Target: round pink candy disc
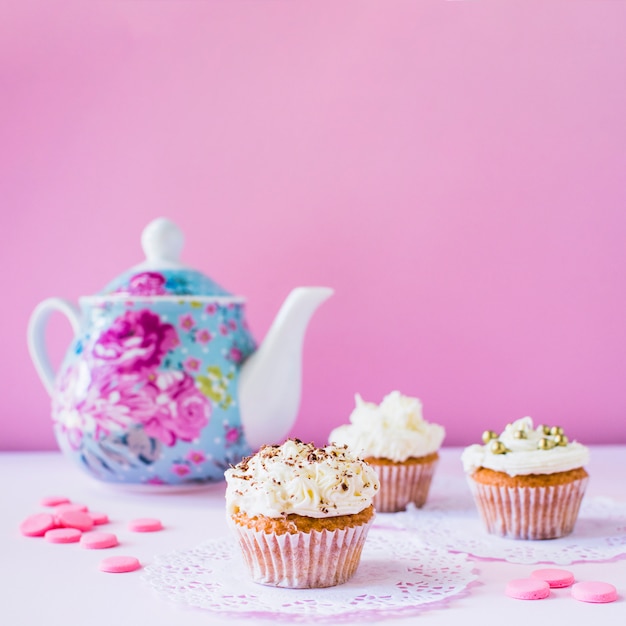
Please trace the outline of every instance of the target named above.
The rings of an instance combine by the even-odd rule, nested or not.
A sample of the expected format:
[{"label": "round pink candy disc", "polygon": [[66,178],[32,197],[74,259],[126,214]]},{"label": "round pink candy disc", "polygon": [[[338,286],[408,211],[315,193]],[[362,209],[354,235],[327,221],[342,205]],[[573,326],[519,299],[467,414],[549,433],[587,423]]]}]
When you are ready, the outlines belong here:
[{"label": "round pink candy disc", "polygon": [[571,586],[574,581],[574,575],[569,571],[561,569],[547,568],[536,570],[531,573],[531,577],[547,582],[551,588],[563,588]]},{"label": "round pink candy disc", "polygon": [[135,571],[141,567],[140,563],[137,558],[130,556],[114,556],[102,560],[99,567],[101,571],[113,573],[123,573]]},{"label": "round pink candy disc", "polygon": [[70,499],[64,496],[47,496],[42,498],[40,502],[41,506],[50,507],[55,507],[62,504],[70,504]]},{"label": "round pink candy disc", "polygon": [[612,584],[603,582],[587,581],[579,582],[573,585],[571,591],[571,596],[579,601],[593,603],[608,603],[617,600],[617,590]]},{"label": "round pink candy disc", "polygon": [[527,578],[525,579],[515,579],[508,582],[505,591],[506,595],[513,598],[527,600],[536,600],[543,599],[549,596],[550,592],[550,585],[545,581],[534,578]]},{"label": "round pink candy disc", "polygon": [[47,531],[56,527],[57,525],[55,519],[52,515],[45,513],[31,515],[20,524],[20,531],[22,535],[32,537],[39,537],[44,536]]},{"label": "round pink candy disc", "polygon": [[80,545],[88,549],[105,549],[117,546],[119,543],[116,534],[104,532],[90,532],[82,535]]},{"label": "round pink candy disc", "polygon": [[94,522],[90,515],[85,512],[68,510],[61,513],[56,516],[57,521],[60,526],[74,528],[84,531],[88,531],[93,528]]},{"label": "round pink candy disc", "polygon": [[51,543],[73,543],[78,542],[82,534],[80,530],[73,528],[56,528],[50,530],[45,533],[45,540]]},{"label": "round pink candy disc", "polygon": [[162,530],[163,528],[161,521],[157,519],[151,518],[139,518],[131,521],[128,526],[129,530],[136,532],[152,532]]},{"label": "round pink candy disc", "polygon": [[100,525],[109,523],[109,518],[107,514],[102,512],[97,512],[89,511],[88,513],[91,518],[96,525]]},{"label": "round pink candy disc", "polygon": [[69,502],[67,503],[60,504],[54,507],[53,511],[55,515],[59,515],[66,512],[73,511],[85,512],[89,509],[86,505],[78,503],[73,503]]}]

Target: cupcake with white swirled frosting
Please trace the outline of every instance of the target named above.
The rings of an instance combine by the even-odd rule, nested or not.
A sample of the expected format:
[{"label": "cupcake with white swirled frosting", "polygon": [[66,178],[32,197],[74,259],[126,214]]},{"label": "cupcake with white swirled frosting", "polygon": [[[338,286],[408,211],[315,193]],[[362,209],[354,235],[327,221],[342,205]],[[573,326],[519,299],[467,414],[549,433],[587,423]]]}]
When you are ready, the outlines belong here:
[{"label": "cupcake with white swirled frosting", "polygon": [[573,531],[588,480],[588,473],[584,467],[590,459],[587,447],[575,441],[570,442],[560,426],[534,426],[531,417],[525,417],[506,426],[501,435],[489,430],[483,433],[483,445],[475,444],[464,449],[461,459],[477,508],[489,533],[516,539],[547,539],[565,536]]},{"label": "cupcake with white swirled frosting", "polygon": [[329,445],[322,448],[290,438],[282,444],[264,446],[254,455],[246,458],[226,471],[226,507],[229,521],[238,539],[248,571],[255,582],[272,586],[295,588],[329,587],[346,582],[356,571],[367,534],[374,517],[373,499],[379,487],[377,475],[368,464],[355,457],[344,447]]},{"label": "cupcake with white swirled frosting", "polygon": [[371,465],[379,476],[381,487],[374,500],[374,506],[378,512],[395,512],[404,510],[411,503],[418,507],[423,506],[426,501],[439,456],[438,452],[445,436],[444,426],[428,422],[422,417],[422,404],[419,399],[403,395],[398,391],[392,391],[378,404],[363,401],[358,393],[355,398],[356,405],[349,418],[350,422],[334,429],[329,436],[329,442],[344,445]]}]

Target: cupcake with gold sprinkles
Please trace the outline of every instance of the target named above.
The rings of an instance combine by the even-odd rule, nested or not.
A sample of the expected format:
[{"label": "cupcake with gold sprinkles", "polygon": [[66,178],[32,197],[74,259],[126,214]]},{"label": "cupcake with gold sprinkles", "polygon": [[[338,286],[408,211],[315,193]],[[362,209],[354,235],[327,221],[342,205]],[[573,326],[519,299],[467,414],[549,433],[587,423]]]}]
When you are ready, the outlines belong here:
[{"label": "cupcake with gold sprinkles", "polygon": [[475,444],[464,449],[461,458],[477,508],[489,533],[509,538],[535,540],[556,538],[568,535],[573,531],[588,480],[588,474],[584,467],[589,461],[588,448],[575,441],[571,443],[561,427],[541,425],[535,428],[531,417],[525,417],[510,424],[499,434],[490,430],[483,432],[483,445]]}]

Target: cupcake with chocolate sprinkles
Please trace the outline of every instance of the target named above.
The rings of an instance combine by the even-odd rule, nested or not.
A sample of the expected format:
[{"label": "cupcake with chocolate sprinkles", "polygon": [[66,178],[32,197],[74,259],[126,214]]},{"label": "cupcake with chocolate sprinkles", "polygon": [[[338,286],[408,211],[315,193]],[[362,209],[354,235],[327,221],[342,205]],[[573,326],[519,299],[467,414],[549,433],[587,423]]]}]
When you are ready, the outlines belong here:
[{"label": "cupcake with chocolate sprinkles", "polygon": [[535,426],[529,416],[507,425],[501,434],[488,430],[483,433],[483,445],[475,444],[464,449],[461,458],[477,508],[488,532],[492,534],[510,538],[534,540],[558,538],[569,534],[573,531],[588,480],[588,474],[584,467],[589,459],[588,448],[577,442],[570,442],[560,426]]},{"label": "cupcake with chocolate sprinkles", "polygon": [[357,569],[366,537],[374,517],[373,499],[379,487],[377,475],[368,464],[352,455],[345,447],[331,445],[321,448],[290,438],[281,445],[265,445],[257,452],[226,471],[226,506],[229,523],[237,537],[247,569],[255,582],[265,585],[292,588],[320,588],[342,584],[351,578]]}]

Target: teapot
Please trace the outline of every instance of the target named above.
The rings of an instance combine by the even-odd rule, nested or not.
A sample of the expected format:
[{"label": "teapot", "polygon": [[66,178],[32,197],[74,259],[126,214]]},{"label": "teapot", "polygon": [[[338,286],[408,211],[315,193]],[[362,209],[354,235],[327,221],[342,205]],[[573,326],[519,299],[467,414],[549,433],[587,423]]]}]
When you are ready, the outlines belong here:
[{"label": "teapot", "polygon": [[[283,441],[294,422],[300,405],[302,348],[307,325],[318,306],[334,292],[326,287],[297,287],[289,294],[258,348],[244,318],[245,299],[228,292],[206,275],[179,262],[185,238],[176,223],[160,217],[144,228],[141,241],[146,260],[117,277],[96,295],[79,298],[79,306],[63,298],[49,298],[37,305],[30,318],[27,335],[29,351],[36,369],[52,400],[52,421],[59,448],[94,478],[105,482],[137,486],[194,486],[222,480],[224,470],[264,444]],[[73,340],[57,372],[53,369],[45,346],[45,331],[51,314],[56,311],[66,315],[74,332]]]}]

